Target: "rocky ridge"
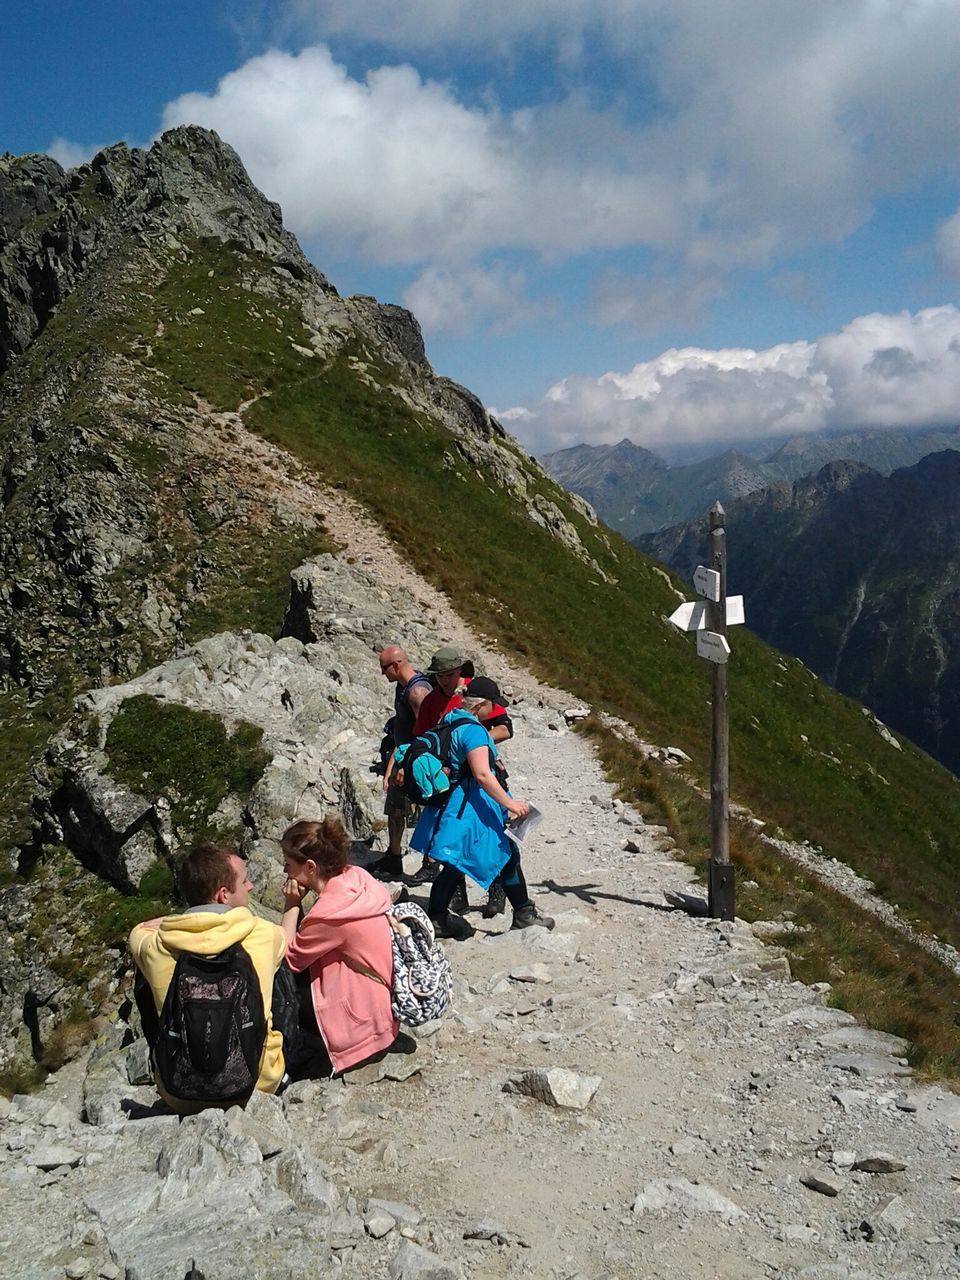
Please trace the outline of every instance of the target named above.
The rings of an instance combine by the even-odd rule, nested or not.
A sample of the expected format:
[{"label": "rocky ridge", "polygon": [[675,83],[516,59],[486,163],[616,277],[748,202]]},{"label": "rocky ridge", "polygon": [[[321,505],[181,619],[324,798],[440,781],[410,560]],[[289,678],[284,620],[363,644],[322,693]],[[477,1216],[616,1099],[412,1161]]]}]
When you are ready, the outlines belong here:
[{"label": "rocky ridge", "polygon": [[321,365],[347,352],[352,374],[450,432],[450,453],[515,496],[530,518],[579,556],[590,559],[560,507],[534,489],[539,470],[508,438],[471,392],[434,373],[425,357],[420,327],[408,311],[364,297],[344,298],[306,259],[282,222],[279,208],[255,189],[234,151],[209,131],[188,126],[168,132],[146,152],[115,146],[67,174],[47,156],[0,159],[0,222],[5,232],[0,265],[0,485],[5,506],[0,541],[0,679],[5,687],[24,689],[34,698],[72,683],[128,676],[184,640],[193,618],[252,542],[296,542],[302,555],[321,536],[309,514],[264,505],[231,451],[210,448],[210,430],[235,436],[246,410],[269,391],[269,369],[250,377],[248,400],[233,410],[219,410],[173,386],[156,353],[169,330],[216,331],[203,307],[185,307],[178,294],[163,308],[167,284],[197,270],[206,243],[224,247],[202,274],[216,281],[235,263],[237,295],[247,300],[237,324],[275,325],[295,379],[304,361]]}]

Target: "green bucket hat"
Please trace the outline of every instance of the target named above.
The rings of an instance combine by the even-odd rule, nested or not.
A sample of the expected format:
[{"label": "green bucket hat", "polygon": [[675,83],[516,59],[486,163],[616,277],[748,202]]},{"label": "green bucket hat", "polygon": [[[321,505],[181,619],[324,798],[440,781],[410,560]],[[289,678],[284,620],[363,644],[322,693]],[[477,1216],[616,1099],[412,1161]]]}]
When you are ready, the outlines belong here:
[{"label": "green bucket hat", "polygon": [[444,646],[434,653],[427,669],[430,674],[443,674],[462,666],[465,660],[458,648],[451,646]]}]

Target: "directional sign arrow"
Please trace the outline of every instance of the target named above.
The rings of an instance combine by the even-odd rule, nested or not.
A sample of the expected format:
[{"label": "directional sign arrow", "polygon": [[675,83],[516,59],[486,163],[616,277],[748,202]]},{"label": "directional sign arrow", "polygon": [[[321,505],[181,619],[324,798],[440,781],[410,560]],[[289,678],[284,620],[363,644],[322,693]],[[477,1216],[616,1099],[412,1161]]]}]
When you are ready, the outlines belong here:
[{"label": "directional sign arrow", "polygon": [[[667,620],[682,631],[698,631],[706,628],[706,612],[707,606],[704,601],[692,601],[681,604]],[[726,601],[726,624],[729,626],[742,624],[744,620],[743,596],[729,596]]]},{"label": "directional sign arrow", "polygon": [[685,631],[695,631],[706,626],[705,616],[706,612],[706,604],[702,600],[682,603],[669,617],[669,621],[679,629]]},{"label": "directional sign arrow", "polygon": [[697,592],[702,596],[711,601],[716,602],[720,601],[720,573],[716,570],[709,569],[702,565],[698,565],[693,576],[693,583]]},{"label": "directional sign arrow", "polygon": [[697,655],[719,664],[726,663],[730,653],[729,644],[724,636],[715,632],[703,630],[697,632]]}]

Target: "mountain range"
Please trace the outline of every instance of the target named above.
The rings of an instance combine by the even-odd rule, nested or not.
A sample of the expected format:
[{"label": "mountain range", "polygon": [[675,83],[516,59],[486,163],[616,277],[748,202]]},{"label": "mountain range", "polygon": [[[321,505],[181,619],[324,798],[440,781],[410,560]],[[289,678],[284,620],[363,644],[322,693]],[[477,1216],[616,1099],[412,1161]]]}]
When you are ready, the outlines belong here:
[{"label": "mountain range", "polygon": [[947,429],[911,431],[865,430],[837,434],[811,433],[792,436],[771,449],[769,442],[732,449],[680,466],[670,466],[656,454],[625,439],[614,445],[577,445],[542,457],[544,470],[566,488],[586,499],[605,522],[628,539],[698,517],[716,500],[727,504],[772,484],[815,473],[830,461],[847,460],[860,462],[883,474],[912,464],[931,452],[960,448],[960,426]]}]

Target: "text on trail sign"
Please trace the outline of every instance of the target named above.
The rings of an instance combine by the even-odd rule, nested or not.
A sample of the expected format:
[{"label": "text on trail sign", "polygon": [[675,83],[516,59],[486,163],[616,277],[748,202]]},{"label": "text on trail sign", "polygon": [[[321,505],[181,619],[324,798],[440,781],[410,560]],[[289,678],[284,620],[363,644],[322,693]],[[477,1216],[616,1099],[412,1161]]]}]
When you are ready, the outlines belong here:
[{"label": "text on trail sign", "polygon": [[719,571],[706,568],[704,565],[698,565],[693,576],[693,583],[699,595],[713,602],[718,602],[720,598],[721,584]]},{"label": "text on trail sign", "polygon": [[697,649],[698,656],[705,658],[710,661],[719,664],[726,663],[730,653],[730,647],[725,637],[721,634],[705,630],[699,630],[696,635]]}]

